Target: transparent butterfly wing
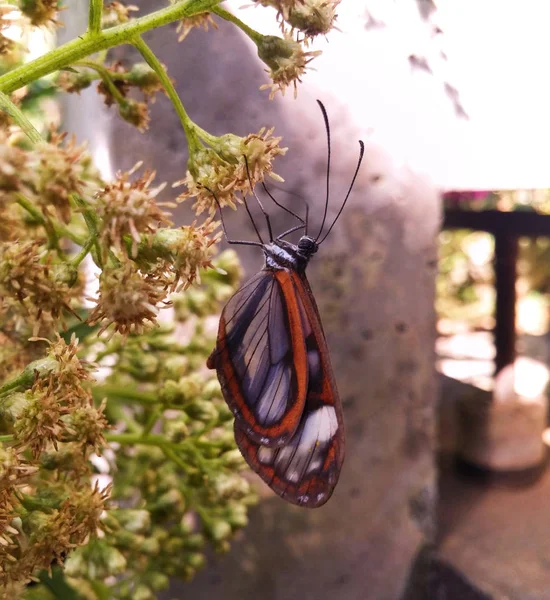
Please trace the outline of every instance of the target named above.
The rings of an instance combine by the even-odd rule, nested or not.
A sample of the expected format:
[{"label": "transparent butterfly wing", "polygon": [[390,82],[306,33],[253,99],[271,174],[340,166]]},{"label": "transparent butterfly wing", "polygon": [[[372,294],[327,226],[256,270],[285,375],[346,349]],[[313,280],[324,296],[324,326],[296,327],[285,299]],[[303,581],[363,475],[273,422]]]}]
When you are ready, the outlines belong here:
[{"label": "transparent butterfly wing", "polygon": [[319,507],[329,499],[337,483],[343,462],[345,449],[345,437],[342,411],[328,351],[317,308],[305,276],[293,273],[292,278],[299,300],[307,351],[308,389],[304,411],[297,431],[284,447],[276,448],[268,447],[252,440],[238,422],[235,423],[235,437],[240,450],[250,466],[275,492],[288,501],[306,507]]},{"label": "transparent butterfly wing", "polygon": [[297,430],[304,407],[307,387],[307,356],[305,346],[302,320],[290,274],[285,271],[263,270],[240,288],[226,305],[221,316],[216,347],[208,361],[208,367],[216,369],[225,400],[235,415],[240,428],[254,441],[270,447],[285,445]]}]

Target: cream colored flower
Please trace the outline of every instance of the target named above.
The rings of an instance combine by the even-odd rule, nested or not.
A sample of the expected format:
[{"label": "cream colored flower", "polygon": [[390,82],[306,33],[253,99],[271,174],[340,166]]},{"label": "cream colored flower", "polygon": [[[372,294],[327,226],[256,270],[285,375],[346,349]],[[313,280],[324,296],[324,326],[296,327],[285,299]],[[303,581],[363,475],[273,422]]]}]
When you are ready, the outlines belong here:
[{"label": "cream colored flower", "polygon": [[192,29],[197,28],[202,28],[204,31],[208,31],[210,25],[214,29],[218,29],[218,25],[212,18],[209,12],[205,12],[180,20],[178,24],[176,32],[179,34],[178,39],[179,43],[184,40]]},{"label": "cream colored flower", "polygon": [[269,73],[273,83],[261,85],[260,89],[270,89],[270,99],[273,99],[278,90],[284,95],[287,87],[294,86],[294,96],[297,97],[297,84],[306,71],[308,65],[316,56],[320,55],[322,51],[305,51],[300,43],[292,38],[291,34],[285,34],[284,38],[273,36],[264,36],[258,46],[258,55],[266,64],[270,68]]},{"label": "cream colored flower", "polygon": [[233,209],[243,200],[236,194],[250,194],[254,186],[269,176],[278,181],[283,181],[273,170],[272,164],[276,156],[284,155],[288,149],[278,146],[282,138],[272,136],[274,129],[262,128],[259,132],[243,138],[230,133],[220,137],[208,136],[207,143],[212,147],[204,149],[192,156],[186,178],[174,185],[185,184],[188,190],[179,196],[177,200],[196,199],[193,208],[198,215],[206,211],[212,216],[218,208],[217,200],[221,207],[229,206]]},{"label": "cream colored flower", "polygon": [[91,312],[88,319],[90,325],[100,324],[99,335],[112,326],[112,333],[117,332],[125,336],[132,333],[142,334],[146,329],[157,325],[157,305],[165,299],[167,292],[162,283],[141,273],[134,261],[128,260],[119,266],[113,266],[105,268],[99,277],[99,297],[96,305]]},{"label": "cream colored flower", "polygon": [[135,257],[138,245],[141,241],[141,236],[153,233],[162,225],[171,224],[167,214],[160,207],[173,205],[168,203],[160,204],[155,199],[164,188],[165,183],[152,188],[155,173],[147,170],[142,177],[130,181],[131,176],[140,165],[139,164],[130,171],[117,173],[115,181],[107,186],[97,194],[96,211],[101,220],[100,231],[100,236],[105,252],[112,246],[121,252],[124,248],[124,236],[130,236],[132,241],[130,254]]}]

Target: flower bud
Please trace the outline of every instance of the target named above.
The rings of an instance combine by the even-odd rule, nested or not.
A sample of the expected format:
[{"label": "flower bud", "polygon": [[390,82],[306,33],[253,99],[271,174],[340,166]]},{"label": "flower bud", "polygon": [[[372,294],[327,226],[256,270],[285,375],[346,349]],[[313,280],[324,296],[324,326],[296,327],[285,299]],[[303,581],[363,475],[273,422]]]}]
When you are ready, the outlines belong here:
[{"label": "flower bud", "polygon": [[138,584],[135,588],[133,594],[133,600],[156,600],[156,595],[150,588],[143,584]]},{"label": "flower bud", "polygon": [[202,397],[206,400],[211,400],[214,398],[222,398],[221,389],[218,379],[211,377],[203,386],[202,393]]},{"label": "flower bud", "polygon": [[151,508],[151,512],[157,515],[172,515],[175,513],[182,513],[185,509],[185,500],[182,493],[177,489],[172,489],[160,496],[155,504]]},{"label": "flower bud", "polygon": [[162,365],[165,379],[176,381],[189,372],[189,360],[187,356],[183,355],[174,355],[166,358]]},{"label": "flower bud", "polygon": [[165,574],[158,572],[148,572],[144,577],[147,583],[152,589],[156,591],[161,591],[169,588],[169,578]]},{"label": "flower bud", "polygon": [[298,3],[289,11],[287,21],[293,28],[297,29],[309,38],[319,35],[326,35],[334,26],[334,22],[337,16],[335,12],[336,8],[341,0],[306,0],[302,3]]},{"label": "flower bud", "polygon": [[239,470],[246,466],[246,462],[243,457],[239,449],[234,449],[224,453],[220,458],[223,465],[231,469]]},{"label": "flower bud", "polygon": [[204,555],[200,553],[191,552],[185,555],[184,559],[185,563],[193,569],[198,570],[204,567],[206,561]]},{"label": "flower bud", "polygon": [[82,90],[88,88],[94,80],[92,72],[86,69],[80,69],[82,70],[72,71],[65,70],[61,72],[57,80],[57,83],[60,88],[69,93],[75,93],[79,94]]},{"label": "flower bud", "polygon": [[270,99],[274,99],[275,93],[279,90],[284,94],[287,87],[293,85],[295,98],[297,94],[297,85],[306,70],[308,63],[321,53],[320,51],[304,51],[301,44],[288,35],[283,38],[272,36],[263,36],[258,44],[258,55],[265,64],[270,67],[271,84],[262,85],[260,89],[271,89]]},{"label": "flower bud", "polygon": [[243,270],[237,254],[234,250],[225,250],[215,259],[214,263],[215,267],[221,269],[225,272],[228,283],[235,286],[242,278],[243,274]]},{"label": "flower bud", "polygon": [[179,418],[176,420],[165,420],[164,432],[168,440],[173,443],[177,443],[182,441],[188,438],[190,433],[189,428],[186,422],[183,419]]},{"label": "flower bud", "polygon": [[208,422],[218,419],[218,411],[212,402],[197,399],[184,407],[185,412],[192,418],[204,422]]},{"label": "flower bud", "polygon": [[199,533],[195,533],[187,536],[184,540],[184,548],[187,550],[199,550],[203,548],[205,544],[205,540],[203,535]]},{"label": "flower bud", "polygon": [[205,521],[204,524],[205,533],[211,540],[219,542],[226,540],[231,537],[232,531],[231,527],[227,521],[220,519],[216,518],[209,521]]},{"label": "flower bud", "polygon": [[115,510],[111,510],[109,514],[117,520],[121,527],[130,532],[135,533],[144,533],[148,531],[151,525],[150,514],[146,509],[117,509]]},{"label": "flower bud", "polygon": [[56,19],[57,13],[61,8],[59,0],[19,0],[18,6],[20,11],[26,16],[28,17],[32,25],[37,27],[51,24],[58,24]]},{"label": "flower bud", "polygon": [[227,516],[227,520],[233,529],[237,529],[247,527],[248,523],[247,511],[245,506],[241,504],[232,503],[228,508]]},{"label": "flower bud", "polygon": [[122,118],[142,132],[148,129],[149,125],[150,117],[148,110],[147,104],[130,99],[126,99],[123,103],[119,104],[119,113]]},{"label": "flower bud", "polygon": [[152,96],[158,91],[163,90],[162,84],[156,72],[146,63],[135,63],[129,72],[128,82],[137,87],[145,94],[148,96]]}]

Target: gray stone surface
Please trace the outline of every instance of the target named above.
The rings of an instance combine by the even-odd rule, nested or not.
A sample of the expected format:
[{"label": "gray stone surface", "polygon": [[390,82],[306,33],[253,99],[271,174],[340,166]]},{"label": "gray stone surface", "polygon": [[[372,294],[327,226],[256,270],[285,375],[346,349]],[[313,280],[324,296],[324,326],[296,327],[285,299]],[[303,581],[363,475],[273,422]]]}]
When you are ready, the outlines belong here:
[{"label": "gray stone surface", "polygon": [[[226,556],[212,557],[207,568],[189,585],[174,584],[169,597],[282,600],[396,600],[403,595],[415,556],[433,535],[436,489],[434,463],[434,409],[436,394],[434,367],[434,280],[436,269],[435,236],[440,218],[437,194],[426,182],[405,171],[394,171],[381,150],[368,145],[366,159],[354,195],[335,230],[310,265],[309,274],[327,334],[347,424],[347,455],[340,482],[327,506],[311,511],[291,506],[266,491],[264,500],[251,513],[251,522]],[[325,141],[322,121],[312,93],[302,88],[297,102],[269,101],[257,91],[266,76],[251,47],[231,27],[221,26],[217,33],[192,32],[186,43],[178,46],[172,26],[146,38],[174,77],[188,112],[204,129],[220,134],[229,131],[244,135],[272,123],[291,150],[276,166],[290,189],[310,199],[313,223],[320,224],[325,163]],[[119,120],[113,121],[112,148],[115,167],[128,168],[139,159],[158,170],[160,180],[173,181],[185,176],[186,144],[176,116],[166,98],[159,98],[153,108],[151,131],[141,136]],[[357,157],[357,127],[347,119],[344,103],[324,94],[333,130],[334,149],[332,214],[334,215],[350,180]],[[253,239],[243,210],[227,218],[231,236]],[[244,248],[240,253],[249,274],[262,265],[262,257]],[[281,231],[290,219],[273,208],[275,231]],[[188,206],[177,212],[181,223],[191,218]]]}]

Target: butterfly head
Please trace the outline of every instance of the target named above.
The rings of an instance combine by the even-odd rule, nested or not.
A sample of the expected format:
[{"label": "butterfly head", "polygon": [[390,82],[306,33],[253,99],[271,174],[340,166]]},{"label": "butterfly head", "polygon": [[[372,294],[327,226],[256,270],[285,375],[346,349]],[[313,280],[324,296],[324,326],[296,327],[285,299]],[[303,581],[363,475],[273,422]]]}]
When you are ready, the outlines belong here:
[{"label": "butterfly head", "polygon": [[298,252],[306,258],[308,259],[317,252],[319,247],[315,239],[309,236],[302,236],[299,241],[297,246],[298,248]]}]

